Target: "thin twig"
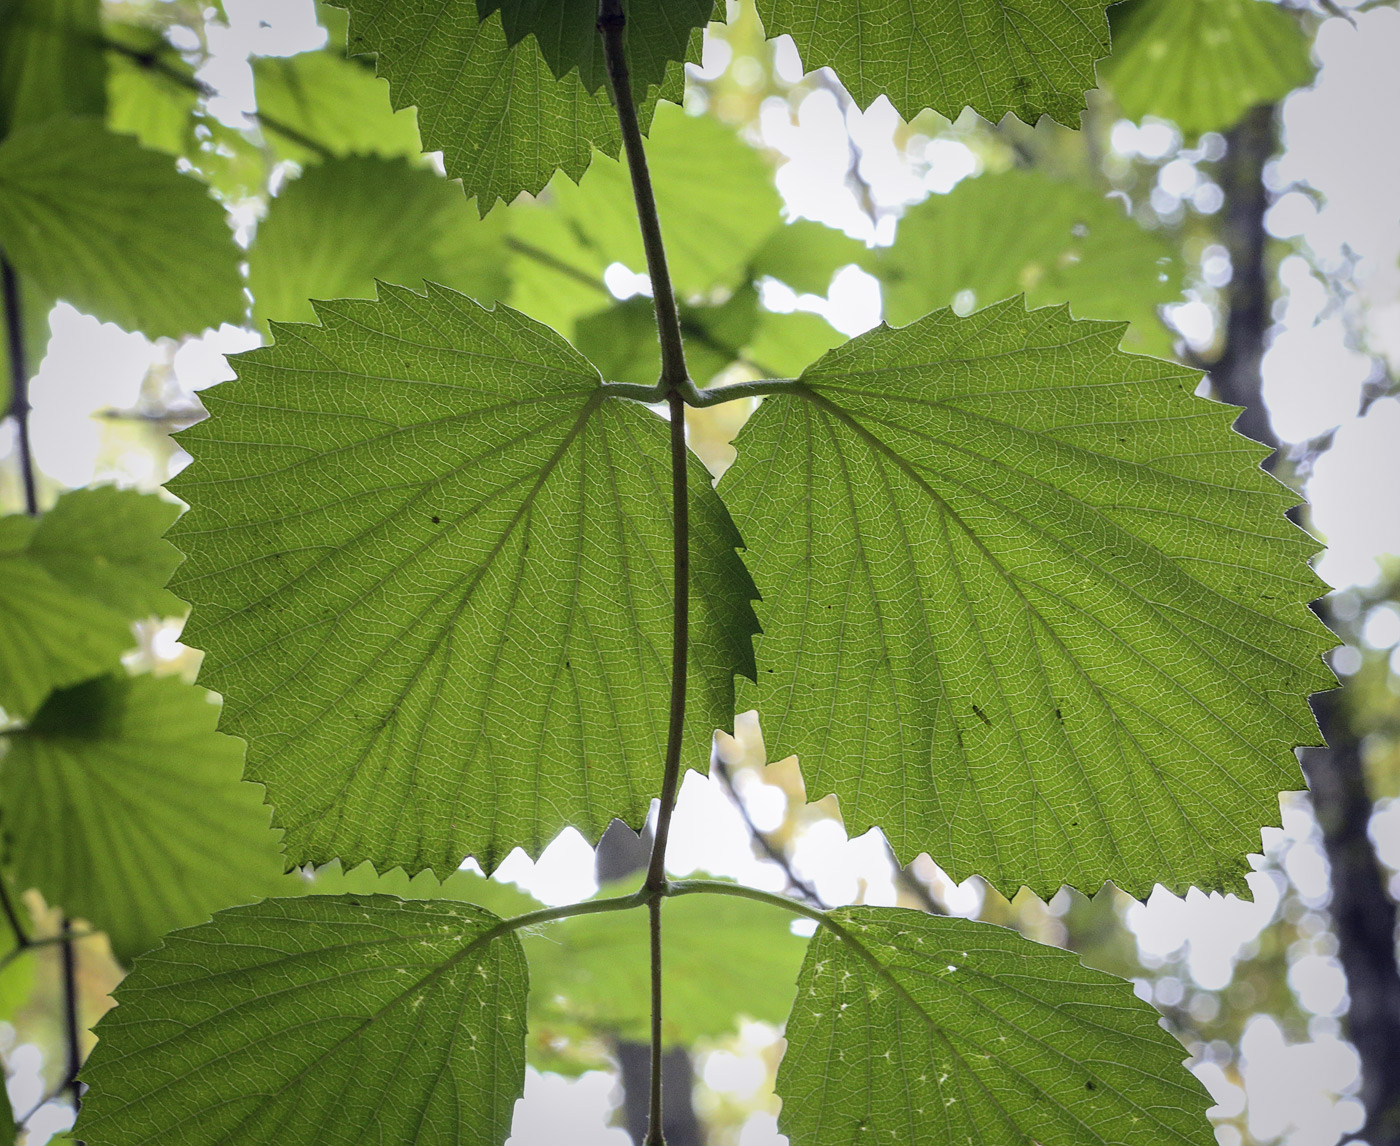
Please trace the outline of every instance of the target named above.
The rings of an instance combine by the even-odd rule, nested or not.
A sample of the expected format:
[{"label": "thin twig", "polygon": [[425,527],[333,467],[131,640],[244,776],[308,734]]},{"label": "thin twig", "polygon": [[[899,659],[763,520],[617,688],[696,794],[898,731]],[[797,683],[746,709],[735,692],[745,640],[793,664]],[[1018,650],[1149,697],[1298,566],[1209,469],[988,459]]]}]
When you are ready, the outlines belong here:
[{"label": "thin twig", "polygon": [[[69,1090],[75,1113],[80,1107],[81,1084],[77,1080],[82,1064],[82,1052],[78,1011],[77,958],[76,945],[70,940],[65,940],[60,946],[65,1012],[64,1016],[67,1053],[66,1075],[63,1089]],[[62,918],[62,930],[66,933],[70,931],[70,921],[65,914]]]},{"label": "thin twig", "polygon": [[785,849],[777,844],[755,824],[747,807],[734,784],[733,775],[727,764],[716,754],[712,757],[711,770],[719,779],[744,822],[752,841],[765,857],[780,867],[784,874],[789,888],[814,906],[823,909],[828,907],[814,887],[797,874]]},{"label": "thin twig", "polygon": [[18,912],[9,895],[8,889],[2,878],[0,878],[0,906],[15,937],[16,949],[5,956],[0,962],[0,970],[18,953],[32,946],[35,942],[27,933],[19,917]]},{"label": "thin twig", "polygon": [[5,255],[0,251],[0,279],[3,291],[5,320],[8,346],[11,395],[9,414],[16,420],[18,449],[17,453],[25,499],[25,510],[31,517],[39,513],[35,471],[30,434],[29,370],[27,363],[20,287],[16,271]]},{"label": "thin twig", "polygon": [[[105,38],[98,38],[101,48],[127,59],[141,69],[153,72],[177,85],[206,99],[210,99],[218,94],[216,89],[193,76],[171,66],[155,51],[143,50]],[[334,153],[328,146],[280,120],[259,111],[249,111],[244,114],[259,125],[312,152],[324,159],[333,157]]]}]

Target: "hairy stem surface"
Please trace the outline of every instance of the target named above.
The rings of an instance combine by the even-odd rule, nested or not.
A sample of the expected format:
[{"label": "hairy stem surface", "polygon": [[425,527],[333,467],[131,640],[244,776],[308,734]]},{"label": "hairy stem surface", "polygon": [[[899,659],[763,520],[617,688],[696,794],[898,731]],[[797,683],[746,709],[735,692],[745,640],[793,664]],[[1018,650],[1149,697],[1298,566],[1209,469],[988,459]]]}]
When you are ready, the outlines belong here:
[{"label": "hairy stem surface", "polygon": [[678,308],[670,276],[626,58],[626,19],[621,0],[599,0],[598,22],[612,97],[618,116],[653,293],[661,357],[659,386],[669,407],[672,481],[673,540],[673,647],[667,744],[656,831],[644,888],[652,897],[649,901],[651,1001],[651,1082],[646,1146],[664,1146],[662,1111],[662,937],[661,896],[666,887],[665,856],[680,775],[685,716],[689,626],[689,540],[685,395],[692,387],[686,365]]}]

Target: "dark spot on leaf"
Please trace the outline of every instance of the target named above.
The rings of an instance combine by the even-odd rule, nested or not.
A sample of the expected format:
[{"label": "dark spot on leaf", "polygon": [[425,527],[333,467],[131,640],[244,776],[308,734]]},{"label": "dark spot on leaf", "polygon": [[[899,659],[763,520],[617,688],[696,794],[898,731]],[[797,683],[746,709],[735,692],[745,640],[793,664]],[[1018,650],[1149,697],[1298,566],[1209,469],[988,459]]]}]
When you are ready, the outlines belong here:
[{"label": "dark spot on leaf", "polygon": [[972,705],[972,710],[981,721],[988,727],[992,727],[992,723],[989,718],[976,704]]},{"label": "dark spot on leaf", "polygon": [[570,660],[566,660],[566,668],[571,668],[571,662]]},{"label": "dark spot on leaf", "polygon": [[1092,1080],[1086,1081],[1086,1090],[1093,1091],[1097,1090],[1096,1084]]},{"label": "dark spot on leaf", "polygon": [[1055,716],[1059,721],[1063,722],[1064,718],[1061,709],[1057,707],[1055,710]]},{"label": "dark spot on leaf", "polygon": [[436,515],[431,517],[432,524],[440,524],[440,517]]}]

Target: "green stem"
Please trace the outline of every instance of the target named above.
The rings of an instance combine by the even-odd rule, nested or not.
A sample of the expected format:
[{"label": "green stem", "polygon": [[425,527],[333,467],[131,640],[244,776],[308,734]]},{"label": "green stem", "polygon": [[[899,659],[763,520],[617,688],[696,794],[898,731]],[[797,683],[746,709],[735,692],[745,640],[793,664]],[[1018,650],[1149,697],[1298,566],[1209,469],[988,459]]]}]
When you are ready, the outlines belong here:
[{"label": "green stem", "polygon": [[0,876],[0,907],[15,938],[16,949],[0,959],[0,970],[19,954],[37,943],[28,935],[10,898],[8,888]]},{"label": "green stem", "polygon": [[665,254],[658,215],[631,84],[625,49],[626,19],[621,0],[599,0],[598,28],[602,39],[609,80],[627,160],[653,294],[661,351],[661,382],[668,390],[680,387],[688,381],[678,309]]},{"label": "green stem", "polygon": [[[77,1079],[83,1060],[80,1037],[79,1002],[77,979],[77,954],[75,944],[68,938],[60,944],[61,967],[64,991],[64,1019],[67,1062],[64,1089],[69,1090],[74,1110],[78,1111],[81,1106],[81,1085]],[[70,922],[66,914],[62,918],[62,930],[67,934],[70,929]]]},{"label": "green stem", "polygon": [[646,1146],[664,1146],[661,1084],[662,1062],[662,927],[660,897],[666,889],[665,856],[680,777],[686,703],[689,625],[689,588],[688,455],[685,437],[685,389],[693,389],[686,366],[678,306],[671,281],[626,58],[626,18],[622,0],[599,0],[597,23],[627,161],[653,295],[661,358],[659,386],[669,406],[672,485],[673,543],[673,636],[668,732],[657,825],[644,887],[649,896],[651,1011],[650,1092]]},{"label": "green stem", "polygon": [[28,395],[29,373],[26,354],[20,286],[16,270],[0,251],[0,287],[3,291],[4,316],[8,349],[11,396],[9,415],[15,419],[17,427],[17,452],[27,515],[36,516],[39,510],[29,423],[30,404]]},{"label": "green stem", "polygon": [[75,942],[99,933],[94,931],[68,932],[55,936],[26,940],[0,958],[0,972],[2,972],[22,955],[29,952],[61,944]]}]

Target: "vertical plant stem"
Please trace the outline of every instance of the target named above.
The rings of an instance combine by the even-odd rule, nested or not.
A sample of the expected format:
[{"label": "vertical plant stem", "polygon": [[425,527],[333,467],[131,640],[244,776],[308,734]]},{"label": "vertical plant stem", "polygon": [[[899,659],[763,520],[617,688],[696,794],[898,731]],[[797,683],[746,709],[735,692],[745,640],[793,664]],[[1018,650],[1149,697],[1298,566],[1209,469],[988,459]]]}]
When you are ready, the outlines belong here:
[{"label": "vertical plant stem", "polygon": [[[36,517],[39,512],[36,476],[29,429],[29,365],[26,360],[22,302],[18,275],[9,260],[0,251],[0,289],[3,293],[4,316],[11,390],[9,413],[16,421],[18,458],[27,514]],[[77,1078],[82,1058],[78,1013],[76,954],[68,918],[64,915],[61,922],[62,939],[60,949],[65,1016],[65,1037],[67,1053],[64,1088],[70,1090],[75,1111],[79,1104],[79,1085]],[[0,901],[20,947],[29,945],[32,941],[24,932],[5,889],[0,885]]]},{"label": "vertical plant stem", "polygon": [[649,904],[651,999],[651,1081],[646,1146],[664,1146],[662,1107],[662,932],[661,899],[666,887],[665,856],[679,781],[685,717],[689,603],[689,533],[684,390],[690,386],[677,305],[670,276],[626,58],[626,17],[621,0],[599,0],[597,26],[602,40],[611,93],[618,116],[653,293],[661,355],[660,386],[667,396],[670,418],[673,531],[673,641],[668,733],[657,825],[644,887],[654,895]]},{"label": "vertical plant stem", "polygon": [[653,294],[661,351],[661,383],[668,388],[677,388],[688,380],[677,305],[662,242],[659,220],[631,84],[625,49],[626,19],[621,0],[599,0],[598,28],[603,41],[605,60],[627,160]]},{"label": "vertical plant stem", "polygon": [[18,913],[9,895],[8,888],[0,878],[0,907],[14,936],[17,950],[29,947],[32,941],[19,918]]},{"label": "vertical plant stem", "polygon": [[38,499],[29,428],[28,369],[25,351],[22,306],[18,276],[6,257],[0,251],[0,287],[3,293],[11,393],[9,413],[16,421],[18,457],[27,513],[32,516],[38,514]]},{"label": "vertical plant stem", "polygon": [[[70,1091],[74,1110],[78,1110],[80,1103],[80,1087],[78,1075],[82,1062],[78,1008],[77,969],[77,955],[75,945],[69,937],[60,946],[65,1008],[65,1035],[67,1050],[67,1059],[64,1088]],[[62,931],[67,936],[71,930],[71,922],[65,913],[62,917]]]}]

